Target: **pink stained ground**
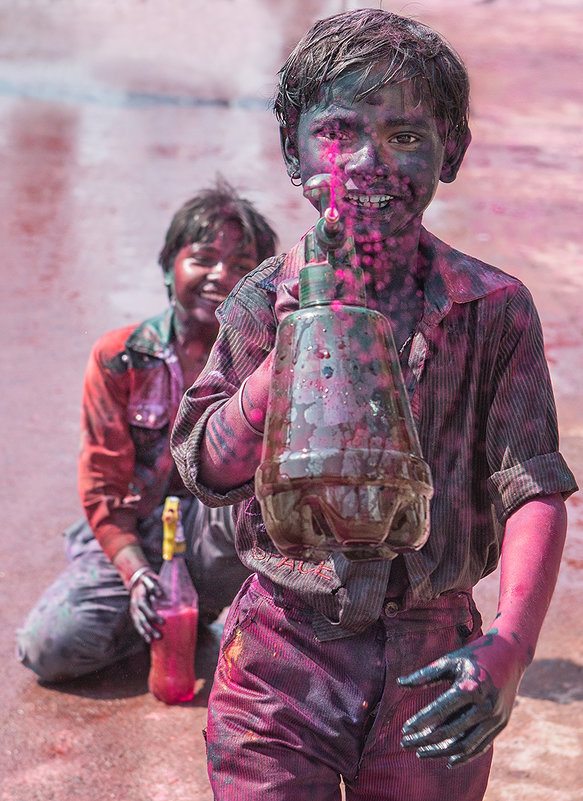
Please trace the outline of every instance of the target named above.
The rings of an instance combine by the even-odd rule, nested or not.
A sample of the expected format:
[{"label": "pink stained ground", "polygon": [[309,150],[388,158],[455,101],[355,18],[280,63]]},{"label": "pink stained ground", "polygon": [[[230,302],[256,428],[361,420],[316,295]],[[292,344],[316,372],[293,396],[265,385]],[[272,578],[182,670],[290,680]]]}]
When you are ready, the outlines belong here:
[{"label": "pink stained ground", "polygon": [[[316,218],[315,210],[290,183],[282,163],[276,122],[266,107],[279,68],[299,36],[320,16],[358,6],[378,6],[377,0],[298,0],[293,4],[262,0],[176,0],[171,4],[127,0],[117,3],[38,2],[0,3],[0,202],[2,359],[0,508],[3,516],[0,543],[0,656],[4,680],[0,686],[0,799],[7,801],[210,801],[203,734],[215,650],[197,644],[195,697],[184,705],[164,706],[147,690],[148,654],[77,682],[42,687],[14,658],[14,631],[43,589],[64,567],[62,530],[81,515],[75,485],[82,375],[91,345],[103,333],[164,309],[166,297],[156,259],[172,213],[195,189],[211,181],[219,169],[266,212],[281,235],[282,250],[290,247]],[[583,365],[581,212],[583,96],[583,11],[580,0],[427,0],[409,4],[384,1],[382,7],[411,14],[441,31],[466,59],[472,82],[472,143],[456,182],[441,186],[426,216],[427,227],[451,245],[519,276],[532,290],[541,316],[558,408],[562,451],[580,482],[583,477]],[[486,801],[580,801],[583,784],[583,495],[569,499],[569,532],[560,577],[534,661],[525,675],[510,724],[498,738]],[[488,625],[496,611],[496,575],[483,580],[476,591]]]}]

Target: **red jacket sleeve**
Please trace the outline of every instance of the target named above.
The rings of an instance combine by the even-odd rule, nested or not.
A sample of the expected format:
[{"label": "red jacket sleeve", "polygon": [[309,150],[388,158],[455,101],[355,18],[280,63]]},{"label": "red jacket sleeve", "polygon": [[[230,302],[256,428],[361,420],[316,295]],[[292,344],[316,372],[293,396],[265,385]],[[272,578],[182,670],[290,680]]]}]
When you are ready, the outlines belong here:
[{"label": "red jacket sleeve", "polygon": [[81,500],[87,518],[96,538],[111,560],[124,546],[138,543],[137,528],[137,493],[131,489],[135,463],[135,450],[130,434],[127,413],[130,383],[127,361],[123,359],[124,345],[134,326],[108,333],[96,342],[89,359],[83,387],[78,482]]}]

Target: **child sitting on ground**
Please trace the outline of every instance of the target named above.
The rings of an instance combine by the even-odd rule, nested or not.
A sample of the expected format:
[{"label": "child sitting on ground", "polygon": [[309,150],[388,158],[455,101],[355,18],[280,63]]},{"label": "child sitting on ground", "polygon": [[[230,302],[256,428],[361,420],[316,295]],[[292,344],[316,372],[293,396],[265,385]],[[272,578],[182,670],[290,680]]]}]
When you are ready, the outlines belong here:
[{"label": "child sitting on ground", "polygon": [[208,509],[185,489],[175,468],[169,449],[170,431],[182,394],[200,373],[217,334],[216,308],[243,275],[276,251],[276,235],[264,217],[223,179],[200,191],[181,206],[172,219],[159,259],[170,302],[166,311],[139,324],[108,332],[96,342],[87,365],[82,400],[82,430],[79,463],[79,490],[86,517],[65,531],[68,566],[44,593],[17,634],[20,660],[44,681],[58,681],[88,674],[144,649],[153,637],[160,637],[161,620],[152,603],[159,592],[158,573],[162,564],[163,506],[166,495],[180,496],[187,550],[186,561],[199,596],[201,632],[228,606],[249,572],[239,561],[235,548],[231,508]]}]

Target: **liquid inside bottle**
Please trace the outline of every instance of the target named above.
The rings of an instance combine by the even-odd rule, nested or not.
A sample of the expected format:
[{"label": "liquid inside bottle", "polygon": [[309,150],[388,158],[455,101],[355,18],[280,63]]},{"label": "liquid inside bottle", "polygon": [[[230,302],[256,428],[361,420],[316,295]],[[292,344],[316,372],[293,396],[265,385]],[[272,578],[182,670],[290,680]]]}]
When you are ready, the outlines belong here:
[{"label": "liquid inside bottle", "polygon": [[151,666],[148,684],[150,692],[158,698],[168,704],[174,704],[191,700],[194,696],[195,682],[194,664],[198,618],[198,610],[189,605],[176,608],[158,609],[159,614],[164,618],[165,622],[162,628],[163,635],[161,639],[153,641],[151,645]]}]

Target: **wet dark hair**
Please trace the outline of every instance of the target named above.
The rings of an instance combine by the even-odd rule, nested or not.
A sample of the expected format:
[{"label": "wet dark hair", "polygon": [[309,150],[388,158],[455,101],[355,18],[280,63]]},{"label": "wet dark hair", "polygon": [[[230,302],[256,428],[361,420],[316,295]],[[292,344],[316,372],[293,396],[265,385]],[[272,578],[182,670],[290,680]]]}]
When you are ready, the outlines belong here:
[{"label": "wet dark hair", "polygon": [[236,191],[222,176],[218,176],[213,186],[203,189],[183,204],[175,214],[167,231],[164,246],[159,255],[159,263],[165,275],[174,269],[175,258],[182,248],[195,242],[204,242],[212,238],[218,229],[228,221],[234,220],[242,226],[245,245],[255,244],[258,257],[258,264],[275,253],[278,242],[277,235],[262,214],[258,212],[252,203],[239,195]]},{"label": "wet dark hair", "polygon": [[466,69],[459,55],[436,31],[412,19],[378,9],[367,8],[342,13],[317,21],[296,46],[279,72],[279,85],[273,106],[275,114],[281,126],[285,128],[292,147],[296,148],[297,125],[302,111],[320,100],[323,86],[347,74],[362,73],[358,86],[363,86],[373,70],[382,64],[384,68],[375,81],[354,97],[359,100],[389,83],[398,83],[411,80],[419,96],[429,101],[435,118],[443,127],[443,142],[449,141],[449,152],[463,154],[470,137],[468,121],[469,107],[469,81]]}]

